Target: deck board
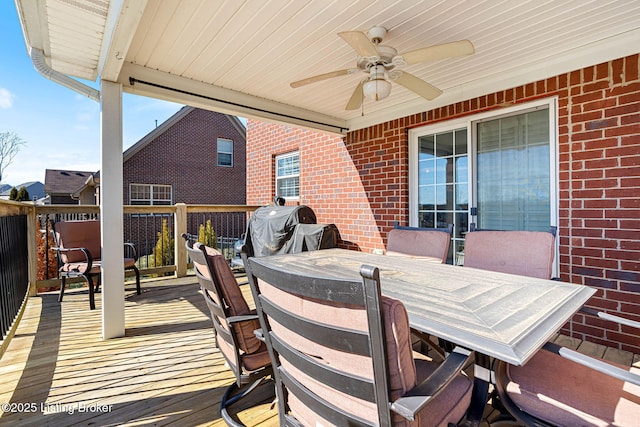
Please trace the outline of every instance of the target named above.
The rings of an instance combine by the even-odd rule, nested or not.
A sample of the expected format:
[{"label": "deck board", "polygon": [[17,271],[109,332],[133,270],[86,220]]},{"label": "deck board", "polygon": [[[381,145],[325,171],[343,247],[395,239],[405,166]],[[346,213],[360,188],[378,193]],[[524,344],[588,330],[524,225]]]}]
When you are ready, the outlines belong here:
[{"label": "deck board", "polygon": [[[219,403],[226,387],[234,382],[233,374],[224,364],[224,359],[215,347],[209,314],[194,277],[143,282],[143,294],[139,296],[127,290],[125,311],[126,337],[107,340],[101,340],[101,297],[96,298],[97,310],[88,310],[88,297],[86,289],[69,289],[62,304],[57,303],[57,293],[48,293],[30,299],[16,335],[0,361],[0,402],[37,403],[39,411],[31,413],[0,414],[0,425],[5,426],[116,426],[226,426],[219,413]],[[615,362],[640,367],[640,355],[595,345],[562,335],[553,338],[556,343]],[[266,404],[242,412],[239,418],[248,426],[270,427],[278,425],[277,411]],[[78,404],[98,404],[109,410],[103,412],[77,412]],[[252,306],[249,286],[240,287]],[[68,408],[74,408],[74,414],[66,413]]]},{"label": "deck board", "polygon": [[[101,298],[96,298],[97,310],[88,310],[88,297],[86,289],[69,289],[62,304],[57,303],[57,293],[47,293],[30,299],[18,331],[0,362],[0,402],[35,403],[38,409],[34,412],[2,413],[0,424],[10,426],[155,425],[223,426],[219,411],[219,403],[225,389],[235,380],[219,351],[215,348],[209,314],[194,277],[145,282],[141,296],[127,290],[125,313],[126,337],[107,340],[101,340]],[[254,425],[274,426],[278,424],[277,411],[263,404],[240,415]],[[87,405],[99,404],[106,411],[78,411],[79,405]],[[243,286],[243,291],[250,297],[248,286]]]}]

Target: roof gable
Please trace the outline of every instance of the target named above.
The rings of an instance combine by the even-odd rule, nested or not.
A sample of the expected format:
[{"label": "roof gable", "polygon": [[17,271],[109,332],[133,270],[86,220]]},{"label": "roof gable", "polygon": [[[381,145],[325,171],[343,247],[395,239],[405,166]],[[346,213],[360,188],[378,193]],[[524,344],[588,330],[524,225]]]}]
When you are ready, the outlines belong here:
[{"label": "roof gable", "polygon": [[45,174],[45,178],[44,191],[49,194],[63,194],[68,195],[72,193],[82,186],[83,186],[86,181],[94,172],[82,171],[64,170],[46,169]]}]

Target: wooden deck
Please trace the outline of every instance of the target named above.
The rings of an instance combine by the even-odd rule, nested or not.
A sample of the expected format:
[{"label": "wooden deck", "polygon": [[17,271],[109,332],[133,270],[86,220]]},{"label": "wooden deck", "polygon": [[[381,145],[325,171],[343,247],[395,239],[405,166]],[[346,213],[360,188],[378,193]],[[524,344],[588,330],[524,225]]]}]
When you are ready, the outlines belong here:
[{"label": "wooden deck", "polygon": [[[96,298],[97,310],[88,310],[87,288],[67,291],[62,305],[57,302],[57,293],[48,293],[30,299],[17,333],[0,362],[0,403],[11,403],[9,412],[0,410],[0,426],[107,426],[126,425],[225,426],[219,414],[219,403],[224,390],[235,380],[215,347],[208,313],[195,278],[191,277],[143,282],[143,294],[139,296],[127,290],[126,305],[126,337],[108,340],[101,340],[101,298]],[[627,365],[640,363],[639,356],[558,335],[555,341],[586,353]],[[266,404],[240,414],[247,426],[278,426],[277,412]],[[491,420],[492,414],[489,406],[485,415]],[[243,291],[250,297],[248,286],[243,286]]]},{"label": "wooden deck", "polygon": [[[143,295],[127,291],[125,314],[126,318],[126,337],[108,340],[101,339],[101,298],[96,298],[97,310],[89,310],[87,288],[65,292],[63,304],[57,303],[57,293],[49,293],[30,299],[17,333],[0,362],[0,403],[12,402],[9,413],[3,409],[0,419],[1,426],[58,426],[87,425],[96,426],[135,425],[224,426],[219,411],[219,402],[226,387],[234,382],[234,378],[214,344],[211,321],[194,276],[182,279],[162,280],[143,283]],[[264,405],[240,415],[246,425],[277,426],[277,411]]]}]

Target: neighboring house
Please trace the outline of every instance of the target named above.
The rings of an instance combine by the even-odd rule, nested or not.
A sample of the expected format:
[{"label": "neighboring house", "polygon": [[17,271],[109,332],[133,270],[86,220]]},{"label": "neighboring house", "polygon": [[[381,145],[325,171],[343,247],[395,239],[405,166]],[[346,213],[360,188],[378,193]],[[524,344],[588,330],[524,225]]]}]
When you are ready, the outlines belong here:
[{"label": "neighboring house", "polygon": [[124,203],[135,205],[165,205],[178,203],[195,204],[246,204],[246,176],[245,127],[237,117],[192,107],[183,107],[181,110],[125,151],[123,176],[124,192]]},{"label": "neighboring house", "polygon": [[41,182],[37,181],[33,181],[29,182],[23,183],[16,186],[12,186],[7,184],[3,184],[0,188],[0,198],[7,199],[10,197],[10,193],[13,188],[19,189],[24,187],[28,193],[31,201],[35,200],[38,201],[45,197],[44,186]]},{"label": "neighboring house", "polygon": [[85,198],[79,199],[75,194],[90,178],[94,172],[84,171],[63,170],[53,169],[46,169],[45,176],[44,192],[48,195],[50,204],[96,204],[96,200],[94,194],[85,194]]},{"label": "neighboring house", "polygon": [[[246,205],[246,176],[245,127],[237,117],[211,111],[185,106],[125,151],[123,155],[123,192],[125,205],[173,205],[177,203]],[[52,194],[52,203],[66,203],[99,204],[100,172],[47,171],[46,178],[51,180],[51,187],[57,190],[55,200]],[[156,242],[162,216],[156,216],[153,224],[151,217],[137,215],[125,221],[125,235],[128,241],[135,243],[141,254],[149,254]],[[219,236],[228,236],[236,240],[245,229],[244,218],[232,225],[217,225],[216,230]],[[189,230],[196,233],[198,224],[189,224]],[[147,221],[143,224],[134,224],[133,221]]]},{"label": "neighboring house", "polygon": [[[544,230],[553,225],[558,227],[557,275],[563,280],[595,287],[599,291],[589,304],[631,315],[634,320],[640,320],[640,177],[640,58],[637,54],[493,93],[488,93],[446,106],[424,112],[348,133],[345,138],[250,120],[247,129],[247,203],[266,204],[277,194],[314,209],[320,223],[336,223],[345,246],[367,251],[385,248],[387,234],[395,223],[432,227],[454,223],[453,255],[464,250],[464,234],[472,221],[482,228]],[[632,331],[577,315],[571,325],[573,331],[589,336],[589,341],[638,352],[640,345]]]},{"label": "neighboring house", "polygon": [[[129,148],[123,153],[123,182],[124,204],[139,205],[172,205],[176,203],[197,204],[246,204],[245,127],[237,117],[186,106]],[[83,181],[70,192],[73,198],[81,200],[81,204],[99,204],[100,173],[86,173]]]}]

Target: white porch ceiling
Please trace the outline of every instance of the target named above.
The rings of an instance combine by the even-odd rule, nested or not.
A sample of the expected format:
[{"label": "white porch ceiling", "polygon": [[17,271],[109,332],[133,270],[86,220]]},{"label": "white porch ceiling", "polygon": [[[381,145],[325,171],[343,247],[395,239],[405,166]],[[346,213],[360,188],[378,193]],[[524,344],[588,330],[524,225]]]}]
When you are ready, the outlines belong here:
[{"label": "white porch ceiling", "polygon": [[[238,115],[278,121],[330,131],[352,130],[422,111],[640,52],[640,2],[636,0],[539,0],[524,2],[516,0],[441,1],[391,0],[384,1],[262,0],[16,0],[28,48],[42,49],[48,64],[56,71],[88,80],[102,79],[121,82],[125,91]],[[365,100],[362,110],[346,111],[344,107],[364,73],[342,76],[292,90],[288,83],[314,75],[354,67],[357,54],[336,34],[341,31],[366,30],[378,24],[390,30],[384,41],[402,53],[423,47],[465,39],[475,44],[475,55],[407,66],[402,68],[445,91],[441,96],[430,102],[394,83],[390,97],[376,102]]]}]

